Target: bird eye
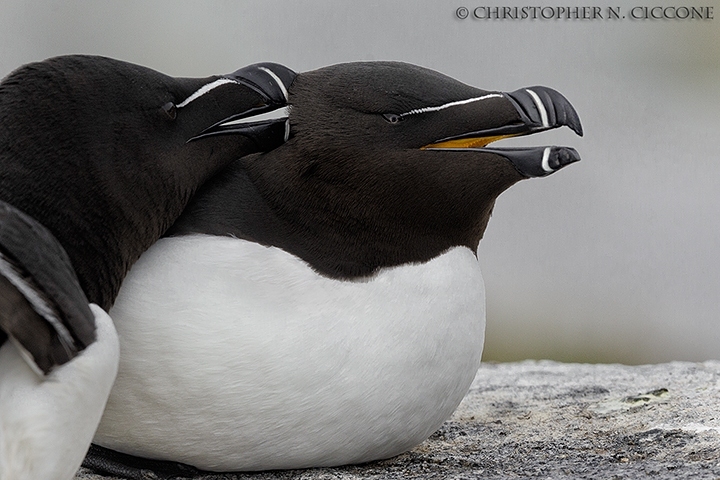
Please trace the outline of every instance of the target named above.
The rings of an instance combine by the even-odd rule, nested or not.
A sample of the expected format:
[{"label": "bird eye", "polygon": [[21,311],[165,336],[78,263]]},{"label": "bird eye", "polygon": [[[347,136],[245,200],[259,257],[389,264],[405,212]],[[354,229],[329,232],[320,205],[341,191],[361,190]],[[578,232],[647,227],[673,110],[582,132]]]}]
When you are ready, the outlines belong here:
[{"label": "bird eye", "polygon": [[389,123],[394,124],[399,123],[402,119],[402,117],[398,115],[390,113],[386,114],[383,114],[383,116]]},{"label": "bird eye", "polygon": [[163,110],[170,120],[175,120],[177,116],[177,109],[176,105],[172,102],[168,102],[162,106],[162,110]]}]

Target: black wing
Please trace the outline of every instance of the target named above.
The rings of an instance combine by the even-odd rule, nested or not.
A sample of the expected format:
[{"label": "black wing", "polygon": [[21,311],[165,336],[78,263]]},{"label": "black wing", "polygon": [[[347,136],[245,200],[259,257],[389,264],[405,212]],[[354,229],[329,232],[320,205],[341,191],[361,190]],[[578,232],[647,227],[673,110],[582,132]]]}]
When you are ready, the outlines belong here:
[{"label": "black wing", "polygon": [[54,367],[68,362],[95,340],[95,323],[85,295],[80,285],[69,258],[60,244],[46,228],[32,218],[7,203],[0,201],[0,345],[10,336],[31,356],[33,362],[42,372],[47,373]]}]

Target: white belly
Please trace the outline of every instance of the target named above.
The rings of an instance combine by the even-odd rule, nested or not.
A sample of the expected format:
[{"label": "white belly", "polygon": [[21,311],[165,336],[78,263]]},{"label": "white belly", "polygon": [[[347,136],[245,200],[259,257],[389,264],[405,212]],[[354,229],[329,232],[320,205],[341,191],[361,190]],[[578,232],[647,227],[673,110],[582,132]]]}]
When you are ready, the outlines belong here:
[{"label": "white belly", "polygon": [[455,248],[427,263],[386,269],[367,281],[347,282],[320,277],[302,261],[281,250],[231,238],[200,235],[159,240],[133,267],[110,314],[116,323],[121,345],[120,370],[94,441],[103,446],[143,457],[172,460],[215,471],[282,469],[355,463],[394,456],[423,441],[448,418],[465,395],[480,363],[485,323],[484,286],[476,258],[468,248]]}]

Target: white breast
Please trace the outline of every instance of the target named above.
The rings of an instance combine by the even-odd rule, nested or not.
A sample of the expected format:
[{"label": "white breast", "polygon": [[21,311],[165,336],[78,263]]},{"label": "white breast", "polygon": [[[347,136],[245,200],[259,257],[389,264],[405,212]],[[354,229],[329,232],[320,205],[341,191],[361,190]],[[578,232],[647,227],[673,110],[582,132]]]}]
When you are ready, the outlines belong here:
[{"label": "white breast", "polygon": [[281,250],[231,238],[199,235],[159,240],[133,267],[111,312],[121,339],[121,367],[94,442],[101,445],[138,456],[184,462],[206,470],[226,471],[294,468],[355,463],[394,456],[423,441],[447,419],[463,398],[479,366],[485,325],[484,288],[477,260],[468,248],[455,248],[429,262],[386,269],[367,281],[338,281],[319,276],[301,260]]},{"label": "white breast", "polygon": [[119,353],[118,341],[111,318],[97,305],[90,305],[97,327],[97,340],[71,361],[56,368],[46,376],[38,376],[25,360],[22,353],[12,341],[5,342],[0,351],[0,480],[35,480],[40,479],[69,480],[73,478],[85,455],[101,416],[117,370]]}]

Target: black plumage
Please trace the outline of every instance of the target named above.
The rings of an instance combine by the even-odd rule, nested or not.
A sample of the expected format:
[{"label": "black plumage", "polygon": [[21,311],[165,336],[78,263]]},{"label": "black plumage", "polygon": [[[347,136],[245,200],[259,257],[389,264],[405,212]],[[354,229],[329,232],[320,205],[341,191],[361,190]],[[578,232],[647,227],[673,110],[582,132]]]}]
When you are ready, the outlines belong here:
[{"label": "black plumage", "polygon": [[[544,149],[485,149],[485,144],[503,137],[525,135],[566,125],[582,135],[579,118],[565,97],[547,87],[532,87],[543,99],[538,107],[526,89],[508,93],[480,90],[426,68],[395,62],[345,63],[299,74],[289,90],[291,137],[285,145],[268,153],[248,156],[233,164],[202,187],[168,235],[180,235],[193,233],[228,234],[281,248],[305,260],[320,273],[335,278],[365,277],[383,267],[428,260],[454,246],[463,245],[475,250],[485,231],[496,197],[514,183],[527,177],[549,174],[540,167]],[[580,159],[576,151],[566,147],[554,147],[549,152],[552,171]],[[452,141],[464,144],[460,149]]]},{"label": "black plumage", "polygon": [[[175,221],[198,186],[231,161],[249,153],[279,145],[285,140],[285,120],[271,121],[246,127],[241,125],[222,127],[221,122],[285,106],[284,88],[266,74],[271,69],[289,85],[295,74],[281,65],[259,64],[227,75],[204,78],[173,78],[141,66],[97,56],[65,56],[27,65],[11,73],[0,84],[0,197],[4,210],[0,250],[12,257],[15,266],[62,317],[78,343],[64,357],[57,352],[57,338],[35,335],[43,330],[35,312],[20,308],[22,301],[5,281],[0,287],[14,309],[4,311],[0,344],[8,333],[19,341],[44,371],[71,358],[93,340],[92,316],[87,317],[87,301],[109,309],[131,264]],[[71,277],[76,275],[82,290],[74,291]]]}]

